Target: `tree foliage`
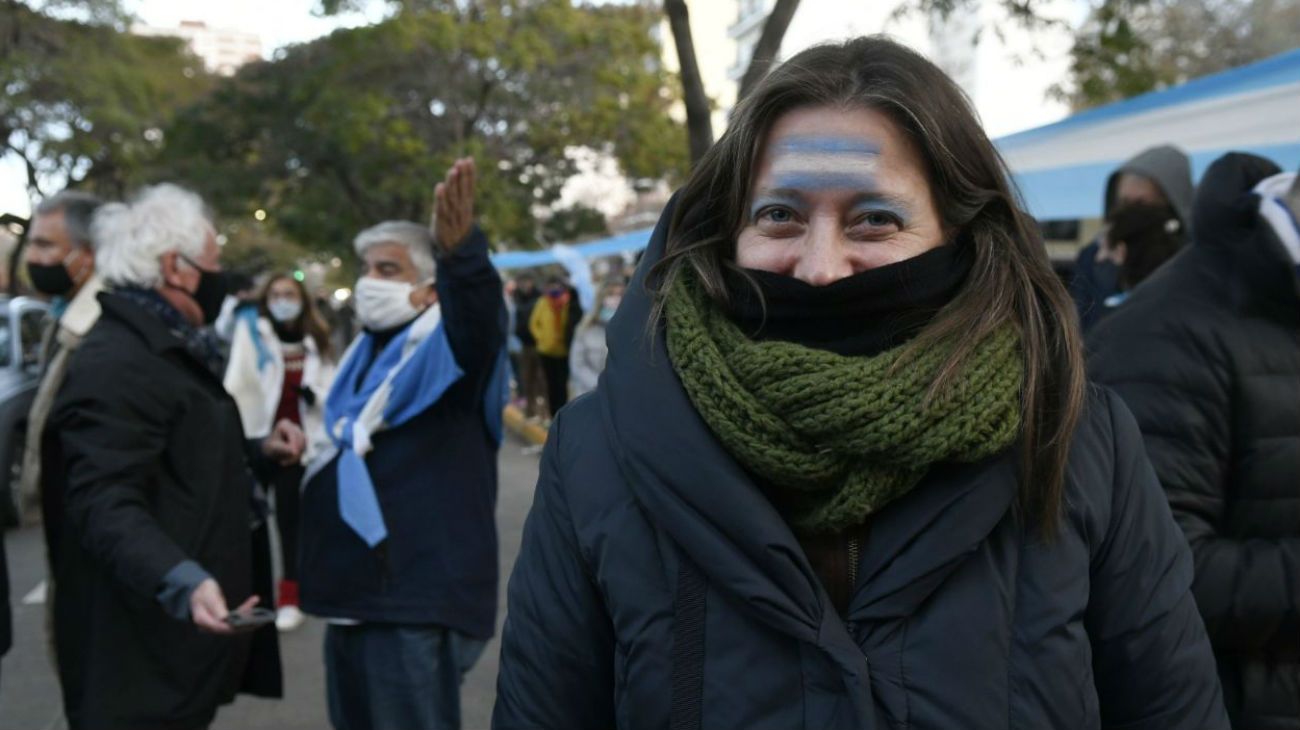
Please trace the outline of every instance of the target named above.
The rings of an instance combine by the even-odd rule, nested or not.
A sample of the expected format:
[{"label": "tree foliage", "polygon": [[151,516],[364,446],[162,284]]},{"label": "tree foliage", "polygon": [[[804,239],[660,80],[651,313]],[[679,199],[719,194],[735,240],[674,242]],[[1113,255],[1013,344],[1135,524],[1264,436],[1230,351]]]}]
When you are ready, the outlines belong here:
[{"label": "tree foliage", "polygon": [[534,208],[551,205],[574,170],[565,149],[584,145],[612,152],[629,176],[657,178],[678,173],[685,165],[684,132],[666,114],[672,99],[650,30],[658,16],[640,7],[575,7],[567,0],[496,0],[482,3],[424,2],[400,7],[392,18],[376,25],[338,31],[325,38],[289,49],[274,61],[251,65],[218,87],[207,101],[184,112],[168,131],[161,168],[172,176],[193,181],[221,209],[244,217],[261,208],[277,231],[314,249],[344,252],[358,229],[388,218],[428,220],[432,187],[453,158],[472,154],[480,166],[479,214],[493,239],[532,246],[537,230]]},{"label": "tree foliage", "polygon": [[137,182],[137,173],[161,143],[161,129],[175,110],[203,95],[210,82],[201,64],[174,39],[138,37],[121,32],[114,24],[122,18],[118,3],[101,0],[61,0],[44,3],[38,10],[13,0],[0,0],[0,121],[0,154],[18,156],[26,168],[29,193],[40,195],[47,180],[90,189],[115,197]]},{"label": "tree foliage", "polygon": [[1300,40],[1300,4],[1290,0],[1102,0],[1076,36],[1069,80],[1053,92],[1078,110],[1115,101],[1184,82],[1191,79],[1257,61],[1294,48]]}]

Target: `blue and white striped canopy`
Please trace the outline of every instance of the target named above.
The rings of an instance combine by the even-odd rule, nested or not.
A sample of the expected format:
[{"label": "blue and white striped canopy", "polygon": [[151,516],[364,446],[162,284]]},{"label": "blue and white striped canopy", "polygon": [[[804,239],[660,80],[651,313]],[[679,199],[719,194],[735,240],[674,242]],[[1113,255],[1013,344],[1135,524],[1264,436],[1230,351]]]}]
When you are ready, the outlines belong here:
[{"label": "blue and white striped canopy", "polygon": [[1268,157],[1289,171],[1300,167],[1300,48],[1259,62],[1188,82],[1179,86],[1082,112],[1059,122],[1000,138],[995,141],[1013,173],[1031,213],[1041,220],[1100,218],[1106,179],[1120,164],[1145,149],[1162,144],[1174,144],[1191,155],[1194,179],[1198,179],[1211,162],[1228,151],[1244,151]]},{"label": "blue and white striped canopy", "polygon": [[[616,255],[629,251],[640,251],[648,245],[653,228],[647,228],[603,239],[575,245],[570,247],[586,258],[597,258]],[[563,263],[562,258],[554,249],[533,251],[510,251],[493,254],[491,258],[494,265],[501,270],[517,269],[543,266]]]}]

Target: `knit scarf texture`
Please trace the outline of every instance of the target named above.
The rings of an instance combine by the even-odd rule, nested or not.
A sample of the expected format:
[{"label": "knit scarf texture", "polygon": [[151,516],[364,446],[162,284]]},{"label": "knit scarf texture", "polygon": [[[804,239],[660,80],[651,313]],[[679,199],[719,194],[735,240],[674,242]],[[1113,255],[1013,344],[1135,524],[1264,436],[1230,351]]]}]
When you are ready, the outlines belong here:
[{"label": "knit scarf texture", "polygon": [[792,528],[802,534],[837,533],[864,524],[870,516],[916,487],[933,463],[975,462],[1004,451],[1017,439],[1021,424],[1022,360],[1018,333],[1010,324],[996,330],[973,348],[950,387],[930,398],[929,391],[953,346],[930,347],[895,368],[906,347],[896,347],[874,356],[850,357],[789,342],[752,340],[699,288],[693,271],[685,267],[675,281],[666,301],[666,341],[671,362],[697,412],[731,455],[758,480]]}]

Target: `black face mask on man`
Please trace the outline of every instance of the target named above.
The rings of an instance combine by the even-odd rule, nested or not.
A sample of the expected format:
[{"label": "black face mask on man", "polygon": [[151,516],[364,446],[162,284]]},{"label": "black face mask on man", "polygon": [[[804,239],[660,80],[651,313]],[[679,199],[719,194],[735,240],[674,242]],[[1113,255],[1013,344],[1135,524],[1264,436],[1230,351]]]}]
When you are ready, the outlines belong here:
[{"label": "black face mask on man", "polygon": [[186,256],[180,257],[192,267],[200,271],[200,280],[196,290],[190,294],[202,311],[204,324],[210,325],[215,322],[220,315],[223,304],[229,292],[229,284],[225,272],[216,272],[205,269]]},{"label": "black face mask on man", "polygon": [[68,295],[76,286],[76,282],[68,269],[69,260],[85,255],[85,251],[76,248],[57,264],[38,264],[28,261],[27,266],[29,277],[34,288],[39,292],[48,296],[61,297]]}]

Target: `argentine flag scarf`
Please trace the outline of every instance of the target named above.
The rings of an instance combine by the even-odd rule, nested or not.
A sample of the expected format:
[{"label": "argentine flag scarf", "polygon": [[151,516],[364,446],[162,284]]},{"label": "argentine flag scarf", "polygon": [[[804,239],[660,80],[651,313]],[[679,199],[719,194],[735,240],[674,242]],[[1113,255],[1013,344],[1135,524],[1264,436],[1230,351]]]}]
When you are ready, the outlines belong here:
[{"label": "argentine flag scarf", "polygon": [[456,361],[442,322],[440,305],[434,304],[376,354],[374,336],[364,331],[344,354],[338,374],[325,403],[326,428],[334,448],[317,459],[316,473],[338,455],[338,505],[341,518],[371,547],[378,545],[388,534],[373,482],[364,460],[373,448],[371,437],[382,430],[401,426],[433,405],[464,374]]}]

